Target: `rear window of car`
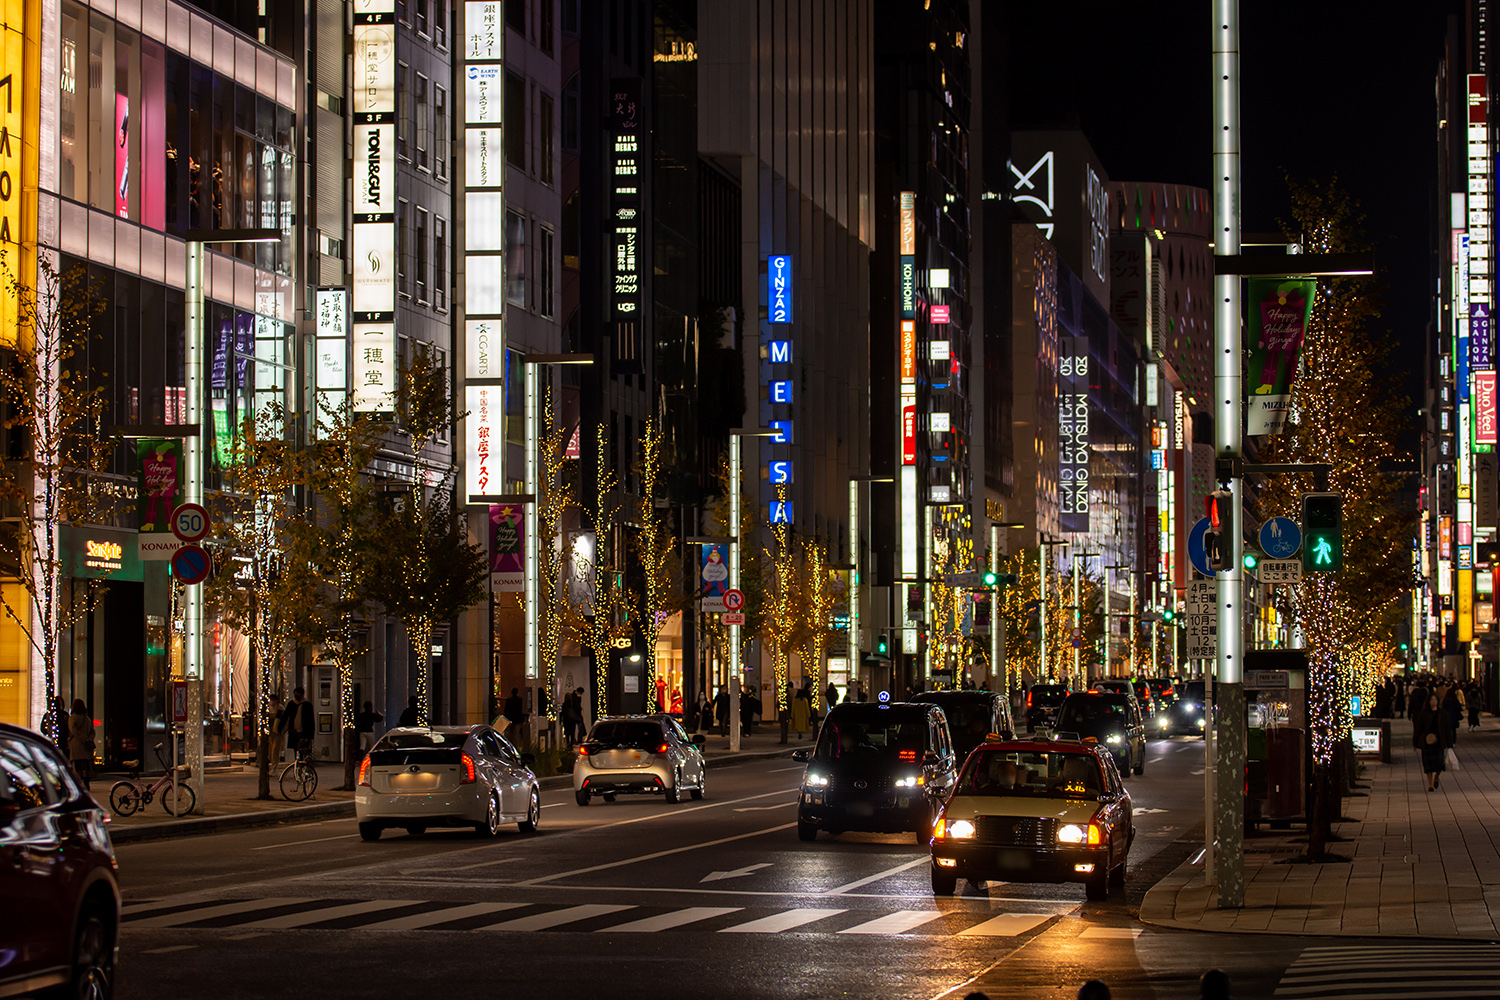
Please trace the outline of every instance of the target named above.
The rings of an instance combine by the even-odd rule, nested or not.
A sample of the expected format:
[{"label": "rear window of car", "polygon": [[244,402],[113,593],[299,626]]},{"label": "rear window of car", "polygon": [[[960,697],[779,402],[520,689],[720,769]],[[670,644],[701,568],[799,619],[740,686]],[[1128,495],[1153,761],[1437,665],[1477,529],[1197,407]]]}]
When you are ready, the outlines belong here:
[{"label": "rear window of car", "polygon": [[1090,755],[1083,753],[1008,750],[1000,748],[980,750],[970,757],[959,780],[956,794],[994,796],[1035,796],[1097,799],[1103,792],[1105,781],[1099,762]]},{"label": "rear window of car", "polygon": [[927,747],[929,731],[927,710],[882,709],[872,706],[853,706],[834,710],[822,728],[813,757],[820,760],[869,759],[889,758],[893,760],[911,762],[919,761]]},{"label": "rear window of car", "polygon": [[606,720],[596,723],[588,738],[589,742],[631,747],[655,747],[662,742],[664,735],[659,723],[647,721]]},{"label": "rear window of car", "polygon": [[379,766],[427,765],[433,764],[459,763],[468,738],[468,732],[448,733],[436,731],[426,731],[415,733],[389,733],[381,738],[369,754],[372,765]]},{"label": "rear window of car", "polygon": [[1034,685],[1030,690],[1034,702],[1059,703],[1067,697],[1068,693],[1067,688],[1061,685]]},{"label": "rear window of car", "polygon": [[966,735],[971,744],[976,740],[981,740],[992,731],[993,715],[988,697],[961,697],[921,699],[939,706],[944,711],[952,736],[961,743]]},{"label": "rear window of car", "polygon": [[1127,707],[1124,702],[1102,697],[1074,697],[1065,703],[1058,719],[1057,728],[1062,731],[1070,725],[1091,725],[1106,721],[1125,721],[1127,717]]}]

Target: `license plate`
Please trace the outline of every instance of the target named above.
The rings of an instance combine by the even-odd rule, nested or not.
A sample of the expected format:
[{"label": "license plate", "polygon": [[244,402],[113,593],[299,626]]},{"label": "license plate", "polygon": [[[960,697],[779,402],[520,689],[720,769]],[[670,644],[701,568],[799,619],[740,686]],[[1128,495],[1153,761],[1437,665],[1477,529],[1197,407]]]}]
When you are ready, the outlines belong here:
[{"label": "license plate", "polygon": [[861,817],[868,817],[873,815],[874,810],[873,805],[867,802],[853,802],[848,805],[847,810],[850,816]]},{"label": "license plate", "polygon": [[392,774],[390,781],[392,788],[401,791],[414,791],[429,790],[437,787],[440,779],[438,775],[424,772],[418,773],[408,773]]},{"label": "license plate", "polygon": [[638,761],[642,759],[642,754],[638,752],[632,754],[634,760]]}]

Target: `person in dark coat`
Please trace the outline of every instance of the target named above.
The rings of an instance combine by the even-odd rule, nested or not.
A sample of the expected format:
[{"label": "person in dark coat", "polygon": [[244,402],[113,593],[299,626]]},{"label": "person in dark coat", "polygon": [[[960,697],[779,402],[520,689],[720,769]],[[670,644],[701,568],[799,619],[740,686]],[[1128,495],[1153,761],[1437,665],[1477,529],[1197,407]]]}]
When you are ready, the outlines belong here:
[{"label": "person in dark coat", "polygon": [[1461,690],[1457,685],[1449,688],[1442,701],[1442,707],[1448,716],[1453,733],[1455,744],[1463,716],[1463,706]]},{"label": "person in dark coat", "polygon": [[731,701],[726,685],[721,685],[713,701],[714,709],[714,717],[720,728],[720,736],[727,736],[730,719]]},{"label": "person in dark coat", "polygon": [[1440,786],[1440,775],[1445,769],[1444,752],[1453,745],[1453,731],[1448,714],[1441,706],[1435,693],[1428,695],[1426,704],[1415,716],[1413,735],[1413,746],[1421,752],[1423,772],[1427,776],[1429,792]]},{"label": "person in dark coat", "polygon": [[1466,697],[1468,716],[1468,724],[1471,732],[1480,728],[1481,691],[1477,682],[1471,682],[1466,693]]},{"label": "person in dark coat", "polygon": [[1427,702],[1428,691],[1424,683],[1419,680],[1413,683],[1408,700],[1408,716],[1414,720]]},{"label": "person in dark coat", "polygon": [[753,734],[755,716],[760,707],[759,702],[750,686],[745,684],[742,689],[740,704],[740,717],[743,733],[748,736]]},{"label": "person in dark coat", "polygon": [[286,729],[289,746],[293,749],[294,754],[300,754],[310,748],[315,734],[314,706],[305,697],[305,690],[299,686],[293,690],[293,700],[287,704],[283,716],[286,721]]},{"label": "person in dark coat", "polygon": [[363,709],[356,717],[356,726],[361,750],[366,753],[372,748],[375,740],[374,733],[375,726],[384,721],[384,716],[374,710],[372,701],[366,700],[363,705]]},{"label": "person in dark coat", "polygon": [[513,741],[520,737],[520,729],[526,718],[521,697],[518,688],[513,687],[509,696],[505,700],[501,714],[507,722],[506,733]]},{"label": "person in dark coat", "polygon": [[86,703],[81,699],[74,699],[71,715],[66,718],[67,734],[68,758],[74,770],[86,790],[90,788],[90,779],[93,765],[95,741],[94,736],[94,722],[87,709]]},{"label": "person in dark coat", "polygon": [[418,700],[416,696],[410,696],[408,707],[402,711],[398,719],[398,726],[403,727],[413,727],[419,724]]}]

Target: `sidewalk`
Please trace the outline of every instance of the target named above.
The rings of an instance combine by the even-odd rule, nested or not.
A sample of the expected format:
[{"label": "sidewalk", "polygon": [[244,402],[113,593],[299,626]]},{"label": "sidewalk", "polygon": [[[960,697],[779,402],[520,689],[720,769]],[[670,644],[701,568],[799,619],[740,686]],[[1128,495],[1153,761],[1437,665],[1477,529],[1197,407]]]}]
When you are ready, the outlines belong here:
[{"label": "sidewalk", "polygon": [[[133,816],[123,818],[109,813],[109,829],[113,842],[120,843],[185,836],[255,826],[334,818],[354,815],[354,792],[333,790],[343,781],[343,764],[325,763],[318,765],[319,788],[313,797],[305,802],[291,803],[280,797],[277,780],[279,767],[272,768],[270,801],[257,799],[257,776],[253,766],[237,765],[227,771],[210,771],[205,775],[204,791],[200,801],[201,813],[176,819],[165,812],[159,796]],[[742,737],[740,753],[731,753],[727,738],[710,734],[703,749],[707,766],[715,767],[786,756],[798,746],[813,746],[810,738],[799,743],[793,733],[787,746],[780,746],[779,729],[759,727],[753,736]],[[108,812],[109,788],[121,776],[101,775],[92,782],[92,793]],[[572,788],[571,774],[541,778],[540,783],[543,790]]]},{"label": "sidewalk", "polygon": [[1246,906],[1237,910],[1215,909],[1214,890],[1204,886],[1202,863],[1187,862],[1146,893],[1140,912],[1141,922],[1185,929],[1246,933],[1453,938],[1495,940],[1500,929],[1500,721],[1486,714],[1481,731],[1470,733],[1462,724],[1456,749],[1462,770],[1443,773],[1439,790],[1428,793],[1418,751],[1411,747],[1412,723],[1405,719],[1391,720],[1392,763],[1366,762],[1360,781],[1367,786],[1343,801],[1346,821],[1334,825],[1335,834],[1348,839],[1329,844],[1329,851],[1351,858],[1351,863],[1289,864],[1285,860],[1306,850],[1305,830],[1263,833],[1245,842]]}]

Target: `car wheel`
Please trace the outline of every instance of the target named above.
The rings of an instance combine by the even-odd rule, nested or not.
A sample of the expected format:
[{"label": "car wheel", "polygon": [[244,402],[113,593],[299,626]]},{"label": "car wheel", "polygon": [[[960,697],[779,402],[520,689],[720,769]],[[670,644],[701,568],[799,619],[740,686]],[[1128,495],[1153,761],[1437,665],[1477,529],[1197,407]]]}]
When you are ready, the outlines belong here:
[{"label": "car wheel", "polygon": [[1111,869],[1109,879],[1110,885],[1116,888],[1123,888],[1126,882],[1127,866],[1127,860],[1126,856],[1122,856],[1118,865]]},{"label": "car wheel", "polygon": [[113,970],[114,946],[110,920],[97,904],[89,904],[82,914],[73,950],[73,974],[71,996],[83,1000],[108,1000],[113,994]]},{"label": "car wheel", "polygon": [[1140,761],[1134,768],[1134,774],[1138,776],[1143,775],[1145,767],[1145,753],[1143,749],[1140,757]]},{"label": "car wheel", "polygon": [[486,820],[475,825],[476,833],[484,837],[493,837],[498,835],[500,824],[500,808],[497,796],[492,792],[486,808]]},{"label": "car wheel", "polygon": [[817,829],[816,825],[804,822],[799,818],[797,825],[797,833],[800,841],[809,842],[815,840],[817,833]]},{"label": "car wheel", "polygon": [[539,792],[533,785],[526,819],[518,823],[518,827],[522,833],[534,833],[538,829],[541,816],[541,806]]},{"label": "car wheel", "polygon": [[577,790],[575,793],[575,800],[579,806],[588,806],[590,802],[590,793],[586,790]]},{"label": "car wheel", "polygon": [[669,787],[664,790],[665,799],[670,804],[677,804],[680,800],[679,792],[675,784]]},{"label": "car wheel", "polygon": [[367,842],[372,842],[378,840],[381,836],[383,828],[378,824],[371,822],[363,822],[358,825],[359,833],[362,839]]},{"label": "car wheel", "polygon": [[705,787],[706,781],[701,775],[697,787],[691,790],[691,796],[694,801],[703,800],[705,793]]},{"label": "car wheel", "polygon": [[1090,877],[1086,884],[1086,897],[1089,901],[1098,902],[1106,901],[1109,893],[1109,873],[1107,863],[1097,869]]},{"label": "car wheel", "polygon": [[931,872],[931,882],[934,895],[943,896],[950,896],[955,893],[957,885],[957,876],[934,867]]},{"label": "car wheel", "polygon": [[424,834],[427,826],[419,824],[406,826],[407,833],[412,836],[419,836]]}]

